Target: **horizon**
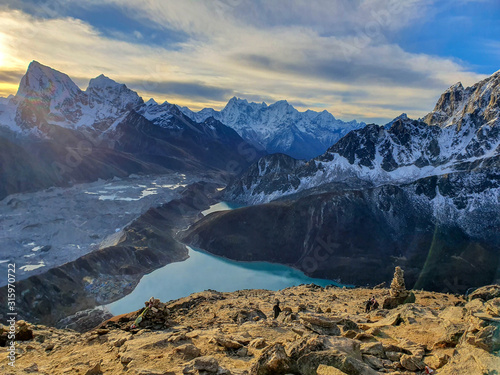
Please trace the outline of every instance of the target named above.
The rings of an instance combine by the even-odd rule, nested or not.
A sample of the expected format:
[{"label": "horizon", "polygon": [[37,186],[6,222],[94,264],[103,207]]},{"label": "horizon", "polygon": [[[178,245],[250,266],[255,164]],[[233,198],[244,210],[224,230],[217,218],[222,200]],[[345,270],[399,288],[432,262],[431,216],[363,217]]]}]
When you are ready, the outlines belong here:
[{"label": "horizon", "polygon": [[30,61],[34,60],[66,74],[82,89],[90,79],[102,74],[134,90],[146,101],[151,98],[158,102],[166,101],[198,111],[206,107],[221,110],[233,96],[257,103],[285,100],[299,110],[327,111],[340,120],[384,124],[403,113],[412,118],[420,118],[432,110],[439,97],[447,88],[460,81],[466,88],[500,70],[499,31],[500,4],[487,0],[434,1],[416,0],[404,4],[380,0],[317,2],[310,4],[300,1],[264,3],[241,0],[220,0],[213,2],[138,2],[105,0],[84,4],[76,4],[62,0],[46,2],[40,5],[31,0],[15,1],[7,0],[0,3],[0,13],[6,27],[0,31],[0,97],[15,93]]}]

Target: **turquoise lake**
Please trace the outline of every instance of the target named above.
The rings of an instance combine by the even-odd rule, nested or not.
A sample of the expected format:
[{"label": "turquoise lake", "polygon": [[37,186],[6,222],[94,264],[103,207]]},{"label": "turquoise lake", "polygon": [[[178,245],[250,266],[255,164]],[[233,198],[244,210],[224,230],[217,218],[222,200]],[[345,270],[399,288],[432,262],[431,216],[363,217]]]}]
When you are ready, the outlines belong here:
[{"label": "turquoise lake", "polygon": [[189,251],[189,258],[184,261],[169,264],[144,276],[132,293],[113,303],[106,305],[113,315],[117,315],[134,311],[144,306],[144,302],[153,296],[164,302],[187,296],[192,293],[199,292],[209,289],[225,292],[230,292],[243,289],[262,289],[277,290],[296,285],[313,283],[323,286],[332,284],[340,285],[331,280],[310,278],[298,270],[282,265],[265,262],[238,262],[215,256],[193,248],[188,247]]}]

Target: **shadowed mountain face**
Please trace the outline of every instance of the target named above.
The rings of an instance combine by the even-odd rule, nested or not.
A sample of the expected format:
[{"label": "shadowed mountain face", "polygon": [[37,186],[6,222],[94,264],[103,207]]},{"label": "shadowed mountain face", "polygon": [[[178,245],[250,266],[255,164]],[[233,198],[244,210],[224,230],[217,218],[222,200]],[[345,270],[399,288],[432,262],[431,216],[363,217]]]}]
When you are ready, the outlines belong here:
[{"label": "shadowed mountain face", "polygon": [[[441,291],[464,292],[468,287],[487,284],[499,277],[497,270],[499,257],[500,235],[499,204],[491,206],[485,198],[491,193],[490,187],[500,184],[500,173],[476,172],[472,174],[458,173],[445,176],[424,178],[410,184],[399,186],[388,185],[377,188],[311,195],[292,201],[271,203],[211,214],[190,228],[183,236],[186,242],[215,254],[238,260],[254,261],[263,260],[291,265],[314,277],[339,279],[344,283],[360,285],[374,285],[389,279],[396,265],[403,267],[408,286]],[[472,211],[464,214],[463,207],[473,207]]]},{"label": "shadowed mountain face", "polygon": [[235,131],[212,118],[198,124],[186,116],[175,106],[164,102],[161,106],[152,100],[146,103],[132,90],[102,75],[91,80],[86,91],[80,90],[68,76],[33,61],[21,81],[17,95],[0,101],[0,169],[0,199],[11,193],[37,190],[51,186],[126,176],[132,173],[162,173],[168,170],[188,171],[214,175],[225,178],[240,171],[263,154],[247,144]]}]

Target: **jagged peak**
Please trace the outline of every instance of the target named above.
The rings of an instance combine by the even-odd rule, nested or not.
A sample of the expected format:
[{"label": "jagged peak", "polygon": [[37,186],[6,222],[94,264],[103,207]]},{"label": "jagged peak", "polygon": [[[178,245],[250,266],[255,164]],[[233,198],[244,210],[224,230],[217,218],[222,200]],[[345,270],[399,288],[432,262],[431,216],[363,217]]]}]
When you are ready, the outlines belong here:
[{"label": "jagged peak", "polygon": [[42,64],[35,60],[33,60],[29,65],[25,74],[21,80],[17,94],[19,96],[33,95],[35,93],[39,95],[52,95],[58,91],[64,91],[68,94],[76,94],[81,91],[78,86],[74,83],[68,75]]},{"label": "jagged peak", "polygon": [[463,91],[464,89],[464,87],[461,82],[458,82],[454,84],[447,89],[446,92],[455,91],[460,90],[458,91]]},{"label": "jagged peak", "polygon": [[248,101],[246,99],[242,99],[235,96],[234,96],[228,101],[227,105],[232,104],[248,104]]},{"label": "jagged peak", "polygon": [[111,79],[103,74],[100,74],[99,76],[90,80],[89,83],[87,90],[92,89],[100,89],[118,87],[127,86],[123,84],[121,84]]}]

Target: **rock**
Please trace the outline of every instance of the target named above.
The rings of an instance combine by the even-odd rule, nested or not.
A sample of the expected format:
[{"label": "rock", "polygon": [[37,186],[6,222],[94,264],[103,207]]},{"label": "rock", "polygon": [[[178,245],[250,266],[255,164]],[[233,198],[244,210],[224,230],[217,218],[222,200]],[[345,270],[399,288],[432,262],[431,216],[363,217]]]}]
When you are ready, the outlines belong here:
[{"label": "rock", "polygon": [[413,355],[403,354],[401,357],[400,362],[403,368],[408,369],[406,370],[413,371],[422,370],[425,368],[425,364],[420,357]]},{"label": "rock", "polygon": [[201,350],[194,345],[192,344],[185,344],[177,347],[173,350],[173,354],[181,356],[184,360],[191,360],[195,358],[200,356],[201,352]]},{"label": "rock", "polygon": [[336,368],[347,374],[354,375],[374,375],[379,374],[369,366],[360,360],[352,357],[343,352],[333,349],[322,351],[312,352],[299,358],[297,362],[297,369],[300,374],[305,375],[315,375],[318,367],[323,364],[324,365],[331,366]]},{"label": "rock", "polygon": [[250,373],[252,375],[282,375],[294,372],[294,368],[292,362],[285,352],[285,348],[281,344],[277,343],[265,349],[257,361],[252,367]]},{"label": "rock", "polygon": [[375,356],[376,357],[382,358],[386,358],[385,351],[382,344],[379,342],[368,342],[370,343],[365,343],[361,344],[360,350],[362,354]]},{"label": "rock", "polygon": [[39,371],[38,366],[36,363],[33,363],[32,365],[23,369],[24,372],[29,373],[35,373]]},{"label": "rock", "polygon": [[238,349],[236,353],[236,355],[240,357],[244,357],[248,356],[248,349],[245,347],[241,347],[243,348]]},{"label": "rock", "polygon": [[368,334],[373,335],[371,336],[376,336],[380,335],[381,331],[381,328],[379,327],[373,327],[369,329],[365,332]]},{"label": "rock", "polygon": [[395,362],[399,362],[403,353],[399,352],[390,351],[386,351],[385,353],[387,358],[392,361]]},{"label": "rock", "polygon": [[265,320],[267,319],[267,317],[261,310],[257,309],[245,310],[243,309],[238,312],[234,318],[234,321],[240,324],[242,324],[248,321],[252,321]]},{"label": "rock", "polygon": [[127,338],[121,338],[114,341],[113,346],[117,347],[121,347],[127,340]]},{"label": "rock", "polygon": [[500,297],[500,285],[488,285],[477,289],[469,295],[469,301],[470,301],[474,299],[482,299],[484,301],[488,301],[495,298]]},{"label": "rock", "polygon": [[450,359],[450,356],[446,354],[433,354],[435,355],[424,357],[424,362],[433,369],[438,369],[442,367],[447,364]]},{"label": "rock", "polygon": [[66,317],[62,319],[57,323],[57,327],[72,329],[78,332],[85,332],[90,330],[100,325],[104,322],[112,318],[114,316],[105,308],[100,306],[98,307],[77,312],[74,314]]},{"label": "rock", "polygon": [[363,342],[367,342],[371,341],[376,342],[377,340],[375,337],[370,334],[362,332],[363,333],[359,333],[353,338],[356,340],[362,341]]},{"label": "rock", "polygon": [[358,325],[353,321],[349,319],[345,318],[343,318],[337,323],[342,326],[343,330],[347,331],[348,330],[358,330],[360,329]]},{"label": "rock", "polygon": [[318,306],[315,311],[317,314],[322,314],[323,313],[323,309],[322,311],[321,307]]},{"label": "rock", "polygon": [[313,352],[325,350],[329,348],[329,343],[326,336],[309,336],[296,341],[287,347],[286,353],[291,360],[295,361],[306,354]]},{"label": "rock", "polygon": [[409,303],[413,303],[417,300],[413,292],[408,292],[407,294],[403,294],[398,297],[386,297],[383,302],[383,309],[393,309],[399,306],[400,305]]},{"label": "rock", "polygon": [[371,355],[363,355],[363,362],[365,363],[372,368],[372,369],[377,370],[384,368],[384,365],[381,359]]},{"label": "rock", "polygon": [[211,356],[205,356],[203,357],[199,357],[194,359],[184,368],[183,373],[188,374],[194,371],[198,371],[199,373],[206,372],[216,374],[219,369],[219,365],[217,359]]},{"label": "rock", "polygon": [[17,326],[16,340],[19,341],[25,341],[32,340],[34,336],[33,335],[33,331],[25,321],[21,320],[17,322]]},{"label": "rock", "polygon": [[97,363],[86,372],[85,375],[98,375],[102,374],[101,366],[102,360],[101,361]]},{"label": "rock", "polygon": [[347,374],[334,367],[321,364],[317,369],[317,375],[344,375]]},{"label": "rock", "polygon": [[244,346],[240,343],[236,341],[226,337],[222,336],[214,336],[214,341],[219,345],[227,349],[239,349]]},{"label": "rock", "polygon": [[488,300],[485,305],[486,309],[486,310],[491,316],[496,317],[500,317],[500,297],[499,297]]},{"label": "rock", "polygon": [[298,305],[298,312],[303,312],[307,311],[307,307],[306,305],[301,303],[301,304]]},{"label": "rock", "polygon": [[305,314],[300,316],[300,318],[304,326],[312,331],[321,335],[328,335],[337,336],[341,333],[339,328],[336,322],[331,319],[326,317],[309,314]]},{"label": "rock", "polygon": [[353,330],[349,330],[342,333],[343,338],[344,337],[352,339],[356,337],[357,336],[359,332]]},{"label": "rock", "polygon": [[373,287],[373,289],[381,289],[385,288],[386,284],[386,282],[381,282],[383,283],[378,284]]},{"label": "rock", "polygon": [[467,337],[466,342],[474,346],[485,350],[491,353],[495,351],[500,350],[500,328],[494,325],[488,325],[488,326],[481,328],[475,333],[470,333]]},{"label": "rock", "polygon": [[446,347],[454,348],[459,342],[465,331],[465,328],[463,324],[448,324],[445,328],[445,333],[437,340],[433,346],[433,348],[448,348]]},{"label": "rock", "polygon": [[149,370],[141,369],[136,372],[137,375],[176,375],[174,372],[170,371],[162,372],[158,372],[153,370]]},{"label": "rock", "polygon": [[257,349],[261,349],[267,346],[267,343],[265,339],[261,337],[260,337],[252,340],[249,344],[250,347]]},{"label": "rock", "polygon": [[133,358],[134,357],[129,356],[125,356],[123,354],[120,358],[120,362],[125,365],[129,364],[128,363],[132,362]]}]

